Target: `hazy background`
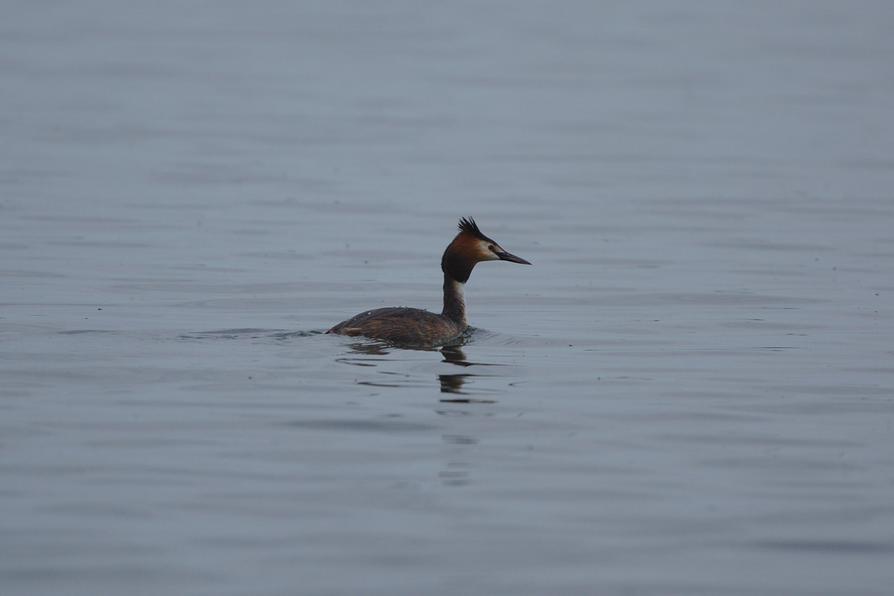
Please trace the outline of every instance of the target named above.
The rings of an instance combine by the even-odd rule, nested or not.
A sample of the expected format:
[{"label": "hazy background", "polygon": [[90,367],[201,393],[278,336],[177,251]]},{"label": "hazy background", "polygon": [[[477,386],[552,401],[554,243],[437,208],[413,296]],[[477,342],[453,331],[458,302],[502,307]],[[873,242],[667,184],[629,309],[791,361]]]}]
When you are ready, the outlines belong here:
[{"label": "hazy background", "polygon": [[[5,595],[187,594],[192,595],[380,594],[887,595],[894,584],[894,134],[894,4],[885,1],[615,2],[6,2],[0,20],[0,591]],[[465,291],[474,334],[462,351],[407,351],[318,333],[367,307],[396,305],[440,308],[440,256],[461,216],[474,216],[485,232],[535,266],[488,263],[477,268]]]}]

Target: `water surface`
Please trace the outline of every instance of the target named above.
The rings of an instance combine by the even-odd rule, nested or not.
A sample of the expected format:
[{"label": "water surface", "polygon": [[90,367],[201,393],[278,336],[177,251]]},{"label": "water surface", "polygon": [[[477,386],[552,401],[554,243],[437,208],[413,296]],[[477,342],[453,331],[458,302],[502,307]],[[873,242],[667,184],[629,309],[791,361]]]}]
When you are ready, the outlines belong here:
[{"label": "water surface", "polygon": [[[891,7],[885,2],[547,3],[527,1],[478,3],[112,3],[9,3],[0,33],[0,390],[0,593],[7,594],[506,594],[889,595],[894,551],[894,144]],[[488,262],[477,267],[465,291],[474,332],[464,346],[443,350],[405,350],[319,332],[359,311],[382,306],[440,307],[439,259],[459,216],[467,216],[533,268]]]}]

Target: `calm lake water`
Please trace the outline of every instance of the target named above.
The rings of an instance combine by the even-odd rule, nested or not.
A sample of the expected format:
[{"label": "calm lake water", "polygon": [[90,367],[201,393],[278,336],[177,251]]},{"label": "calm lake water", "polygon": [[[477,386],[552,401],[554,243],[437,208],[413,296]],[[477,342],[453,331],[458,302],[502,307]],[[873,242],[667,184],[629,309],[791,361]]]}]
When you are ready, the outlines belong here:
[{"label": "calm lake water", "polygon": [[[577,595],[889,595],[894,579],[894,5],[889,2],[356,2],[6,2],[0,32],[0,587],[2,595]],[[535,266],[486,263],[476,269],[465,291],[474,334],[460,349],[414,352],[319,332],[367,308],[395,305],[441,308],[439,260],[460,216],[474,216],[485,232]]]}]

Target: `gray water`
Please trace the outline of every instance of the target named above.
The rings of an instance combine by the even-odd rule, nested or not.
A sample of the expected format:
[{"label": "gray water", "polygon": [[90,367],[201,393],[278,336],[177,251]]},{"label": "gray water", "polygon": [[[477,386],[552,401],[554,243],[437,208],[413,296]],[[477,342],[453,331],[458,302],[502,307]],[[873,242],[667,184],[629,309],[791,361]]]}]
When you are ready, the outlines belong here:
[{"label": "gray water", "polygon": [[[894,569],[894,14],[890,2],[355,2],[4,2],[0,40],[0,593],[6,595],[435,595],[756,595],[890,595]],[[388,305],[440,308],[439,259],[459,216],[475,216],[484,231],[535,266],[484,263],[465,289],[473,334],[460,350],[412,351],[318,333],[361,310]]]}]

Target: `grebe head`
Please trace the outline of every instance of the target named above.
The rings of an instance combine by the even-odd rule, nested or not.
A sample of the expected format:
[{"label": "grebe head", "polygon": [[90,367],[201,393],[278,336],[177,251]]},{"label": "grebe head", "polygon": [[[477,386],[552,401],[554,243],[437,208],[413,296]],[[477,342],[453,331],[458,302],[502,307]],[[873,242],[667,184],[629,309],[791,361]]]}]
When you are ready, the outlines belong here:
[{"label": "grebe head", "polygon": [[465,283],[468,279],[476,263],[484,261],[502,260],[510,262],[530,265],[530,262],[510,253],[501,247],[497,242],[483,234],[472,218],[461,218],[458,225],[459,232],[447,248],[442,258],[442,271],[457,281]]}]

